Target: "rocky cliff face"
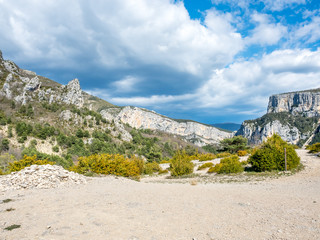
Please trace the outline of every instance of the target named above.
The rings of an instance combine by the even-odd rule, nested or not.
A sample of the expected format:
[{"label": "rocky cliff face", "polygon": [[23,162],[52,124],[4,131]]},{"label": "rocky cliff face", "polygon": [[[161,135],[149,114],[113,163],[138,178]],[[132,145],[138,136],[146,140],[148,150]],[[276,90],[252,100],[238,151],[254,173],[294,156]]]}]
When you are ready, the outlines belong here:
[{"label": "rocky cliff face", "polygon": [[182,136],[186,140],[195,144],[199,146],[203,146],[207,144],[212,144],[217,143],[221,140],[232,136],[232,134],[227,132],[222,131],[216,128],[195,122],[189,121],[183,122],[179,122],[164,116],[159,115],[159,114],[135,107],[126,107],[122,109],[116,108],[112,108],[105,110],[101,111],[101,115],[105,118],[110,121],[120,122],[128,124],[132,127],[139,129],[146,129],[157,130],[176,135]]},{"label": "rocky cliff face", "polygon": [[310,133],[301,133],[297,127],[286,124],[282,124],[279,120],[275,120],[267,123],[267,124],[260,126],[254,122],[244,122],[239,131],[235,135],[241,135],[247,138],[251,144],[259,144],[264,141],[269,137],[276,133],[276,134],[280,135],[282,139],[293,144],[298,144],[300,140],[306,140],[309,134]]},{"label": "rocky cliff face", "polygon": [[266,138],[271,136],[275,133],[279,134],[283,139],[290,143],[301,145],[310,138],[319,124],[320,112],[320,89],[319,89],[305,91],[288,93],[274,95],[269,98],[268,109],[267,114],[258,119],[244,122],[236,135],[241,135],[248,138],[250,144],[258,144],[264,141]]},{"label": "rocky cliff face", "polygon": [[309,117],[318,116],[320,115],[320,89],[315,89],[315,90],[296,92],[280,94],[271,96],[269,99],[268,109],[267,113],[289,112],[293,114],[299,113],[303,113]]},{"label": "rocky cliff face", "polygon": [[78,107],[82,107],[84,104],[84,100],[83,93],[80,87],[78,79],[75,79],[69,82],[66,86],[54,83],[50,80],[46,79],[40,76],[38,76],[33,72],[21,69],[17,65],[11,61],[7,60],[3,60],[1,53],[0,56],[0,96],[3,96],[18,103],[23,105],[29,102],[36,101],[46,101],[50,103],[59,103],[72,104]]}]

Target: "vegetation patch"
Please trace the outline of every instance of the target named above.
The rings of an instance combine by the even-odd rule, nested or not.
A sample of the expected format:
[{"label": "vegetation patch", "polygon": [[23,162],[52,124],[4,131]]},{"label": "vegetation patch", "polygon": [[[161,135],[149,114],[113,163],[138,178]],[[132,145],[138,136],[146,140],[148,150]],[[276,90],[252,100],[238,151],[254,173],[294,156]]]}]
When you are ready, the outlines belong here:
[{"label": "vegetation patch", "polygon": [[187,155],[185,151],[177,151],[171,160],[170,167],[171,175],[174,176],[179,176],[191,174],[193,173],[194,165],[191,161],[191,159],[189,155]]},{"label": "vegetation patch", "polygon": [[13,163],[9,163],[9,171],[12,172],[20,171],[21,170],[32,165],[45,165],[47,164],[54,165],[54,162],[49,161],[45,159],[46,160],[39,160],[36,155],[35,155],[31,157],[26,155],[19,161],[14,161]]},{"label": "vegetation patch", "polygon": [[212,162],[208,162],[206,163],[205,163],[198,167],[198,170],[202,170],[208,168],[213,167],[213,163]]},{"label": "vegetation patch", "polygon": [[14,224],[12,225],[11,225],[5,228],[4,229],[8,231],[12,231],[13,230],[21,227],[21,225]]},{"label": "vegetation patch", "polygon": [[317,143],[307,146],[307,150],[309,150],[309,153],[319,153],[320,151],[320,143]]},{"label": "vegetation patch", "polygon": [[8,212],[10,212],[16,210],[13,208],[9,208],[5,210]]},{"label": "vegetation patch", "polygon": [[89,172],[100,174],[104,174],[108,175],[110,174],[120,176],[129,177],[140,176],[143,171],[144,164],[142,159],[134,157],[128,158],[122,155],[116,154],[97,154],[86,157],[80,157],[78,163],[69,169],[81,174],[85,174]]},{"label": "vegetation patch", "polygon": [[8,203],[14,200],[12,199],[5,199],[1,201],[3,202],[1,203]]},{"label": "vegetation patch", "polygon": [[145,163],[145,164],[143,173],[147,175],[150,175],[154,173],[159,172],[162,170],[159,164],[160,163],[154,162],[149,162]]},{"label": "vegetation patch", "polygon": [[283,125],[288,125],[292,127],[297,127],[298,129],[302,134],[310,132],[314,130],[314,125],[317,124],[319,118],[317,117],[308,117],[303,114],[300,114],[294,115],[290,113],[286,112],[281,112],[277,113],[268,113],[263,116],[260,118],[253,120],[249,120],[245,121],[245,123],[252,124],[263,127],[269,123],[277,120]]},{"label": "vegetation patch", "polygon": [[215,172],[219,174],[226,174],[235,173],[239,173],[244,171],[244,169],[240,161],[239,162],[239,157],[236,155],[232,155],[232,156],[221,159],[220,163],[219,163],[212,167],[211,166],[207,173],[211,173]]},{"label": "vegetation patch", "polygon": [[297,154],[293,146],[282,140],[280,136],[275,134],[271,137],[267,139],[267,141],[262,144],[260,148],[257,148],[249,158],[248,161],[252,166],[252,170],[259,172],[276,170],[281,171],[285,170],[285,154],[284,152],[286,148],[287,164],[287,169],[290,170],[296,168],[300,163],[300,159]]}]

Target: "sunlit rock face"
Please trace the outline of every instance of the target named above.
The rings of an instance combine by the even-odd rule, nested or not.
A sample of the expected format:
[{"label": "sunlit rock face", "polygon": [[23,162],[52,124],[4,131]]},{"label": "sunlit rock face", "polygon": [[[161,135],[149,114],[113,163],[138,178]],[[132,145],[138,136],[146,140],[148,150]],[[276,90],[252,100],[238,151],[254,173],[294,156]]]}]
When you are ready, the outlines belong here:
[{"label": "sunlit rock face", "polygon": [[300,113],[304,113],[309,117],[316,116],[320,116],[320,89],[315,89],[315,90],[296,92],[281,94],[276,95],[272,95],[269,99],[268,109],[268,113],[289,112],[293,114]]},{"label": "sunlit rock face", "polygon": [[228,138],[232,136],[232,134],[218,129],[214,127],[191,121],[179,122],[164,116],[158,114],[152,111],[150,111],[136,107],[126,107],[122,109],[117,109],[113,108],[101,111],[101,114],[108,120],[116,120],[135,128],[140,129],[148,129],[162,131],[170,134],[177,135],[183,137],[187,141],[192,142],[199,146],[203,146],[209,144],[219,143],[223,139]]},{"label": "sunlit rock face", "polygon": [[275,133],[279,135],[288,142],[294,144],[299,144],[301,145],[311,137],[319,124],[318,120],[320,116],[320,89],[316,89],[312,90],[302,91],[274,95],[270,96],[268,105],[267,114],[260,118],[253,120],[243,122],[243,123],[236,135],[241,135],[247,138],[251,144],[259,144]]}]

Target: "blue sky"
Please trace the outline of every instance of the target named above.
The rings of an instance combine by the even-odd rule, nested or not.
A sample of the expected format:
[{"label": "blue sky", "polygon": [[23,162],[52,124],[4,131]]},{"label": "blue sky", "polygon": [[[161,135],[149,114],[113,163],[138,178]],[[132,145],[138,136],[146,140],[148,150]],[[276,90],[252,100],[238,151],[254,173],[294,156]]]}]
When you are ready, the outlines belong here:
[{"label": "blue sky", "polygon": [[82,0],[56,1],[21,0],[10,1],[0,0],[0,47],[5,58],[15,61],[20,67],[31,70],[64,84],[74,78],[78,78],[83,89],[116,105],[130,105],[144,107],[174,118],[190,119],[206,123],[229,122],[240,123],[244,120],[259,117],[266,112],[268,97],[272,94],[320,87],[320,0],[186,0],[182,1],[166,0],[106,0],[86,1]]}]

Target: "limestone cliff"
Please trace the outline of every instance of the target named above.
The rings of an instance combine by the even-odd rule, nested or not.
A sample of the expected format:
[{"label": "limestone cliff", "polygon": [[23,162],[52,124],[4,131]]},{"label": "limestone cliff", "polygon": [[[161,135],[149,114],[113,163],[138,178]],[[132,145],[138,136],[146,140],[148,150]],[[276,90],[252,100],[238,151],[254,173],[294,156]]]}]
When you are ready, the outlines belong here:
[{"label": "limestone cliff", "polygon": [[300,113],[304,113],[307,117],[320,116],[320,89],[311,90],[296,92],[273,95],[269,98],[268,113],[289,112],[293,114]]},{"label": "limestone cliff", "polygon": [[310,133],[309,132],[305,133],[301,133],[297,127],[286,124],[282,124],[279,120],[275,120],[266,123],[265,125],[260,125],[255,122],[244,122],[239,131],[235,135],[241,135],[247,138],[251,144],[259,144],[264,141],[269,137],[276,133],[276,134],[280,135],[282,139],[293,144],[297,144],[301,141],[306,140]]},{"label": "limestone cliff", "polygon": [[232,136],[232,134],[218,129],[214,127],[190,121],[180,122],[174,120],[169,118],[147,110],[135,107],[126,107],[122,109],[118,108],[112,108],[101,111],[101,115],[105,118],[110,121],[121,122],[129,125],[132,127],[139,129],[146,129],[157,130],[175,135],[181,136],[186,140],[195,144],[199,146],[203,146],[207,144],[212,144],[217,143],[221,140]]},{"label": "limestone cliff", "polygon": [[279,134],[283,139],[290,143],[299,145],[300,146],[311,137],[319,124],[320,112],[320,89],[311,90],[273,95],[269,99],[267,114],[260,118],[244,122],[236,135],[241,135],[248,138],[250,144],[258,144],[264,141],[266,138],[271,136],[275,133]]}]

